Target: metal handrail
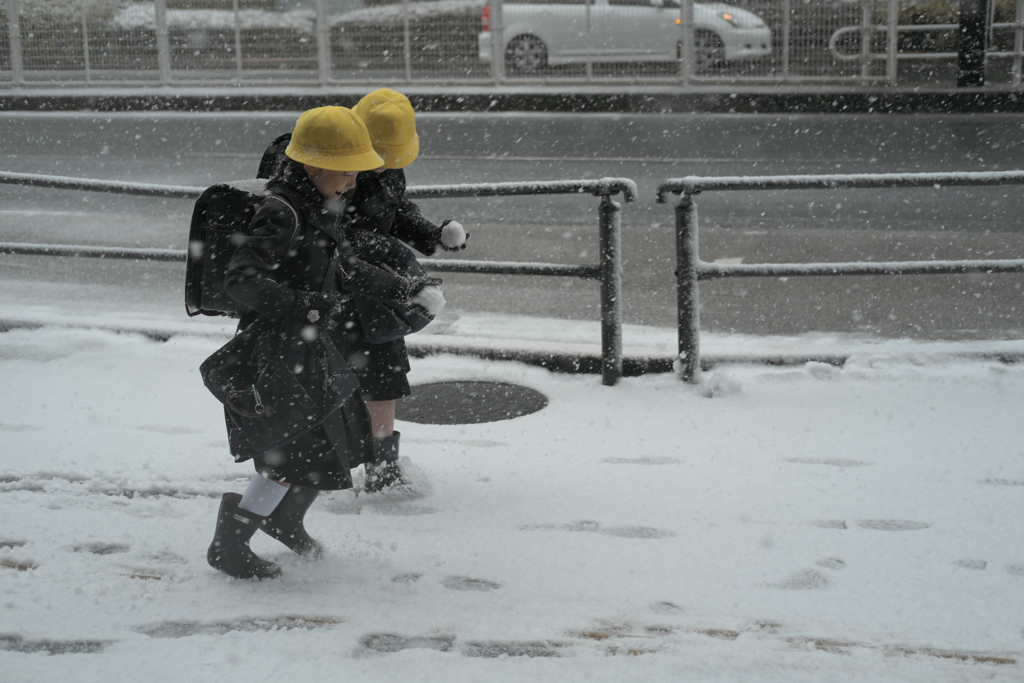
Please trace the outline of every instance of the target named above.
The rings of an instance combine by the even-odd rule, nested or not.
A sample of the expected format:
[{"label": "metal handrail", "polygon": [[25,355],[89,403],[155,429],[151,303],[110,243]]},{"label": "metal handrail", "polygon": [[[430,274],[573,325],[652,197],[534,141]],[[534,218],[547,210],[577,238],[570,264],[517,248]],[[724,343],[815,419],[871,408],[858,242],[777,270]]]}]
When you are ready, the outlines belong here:
[{"label": "metal handrail", "polygon": [[947,260],[880,262],[745,264],[706,263],[699,258],[696,197],[704,191],[750,190],[904,188],[1011,185],[1024,185],[1024,171],[992,172],[871,174],[706,177],[692,176],[666,180],[658,187],[657,202],[667,203],[669,195],[682,195],[675,209],[676,223],[677,330],[680,377],[686,381],[696,383],[700,368],[699,281],[728,277],[768,277],[926,274],[1001,273],[1024,272],[1024,259],[982,260]]},{"label": "metal handrail", "polygon": [[[621,321],[622,292],[621,273],[621,206],[611,198],[620,193],[627,203],[635,200],[636,186],[632,180],[623,178],[603,178],[592,180],[570,180],[515,183],[468,184],[408,187],[407,194],[410,198],[480,197],[549,194],[584,194],[599,197],[599,263],[579,265],[542,263],[422,259],[421,263],[430,270],[451,272],[574,277],[601,282],[602,380],[605,385],[614,385],[621,379],[623,370]],[[78,190],[132,195],[195,199],[207,188],[195,186],[175,186],[59,176],[0,172],[0,184]],[[186,250],[122,248],[14,243],[0,243],[0,254],[130,259],[160,261],[185,261]]]}]

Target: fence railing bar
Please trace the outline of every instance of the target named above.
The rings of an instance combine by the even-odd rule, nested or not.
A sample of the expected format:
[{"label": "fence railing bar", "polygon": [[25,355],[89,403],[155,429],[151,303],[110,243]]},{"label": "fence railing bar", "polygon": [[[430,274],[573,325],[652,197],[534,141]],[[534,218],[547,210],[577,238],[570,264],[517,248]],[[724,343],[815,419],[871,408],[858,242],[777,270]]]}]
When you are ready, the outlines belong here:
[{"label": "fence railing bar", "polygon": [[195,199],[207,188],[202,187],[180,186],[130,182],[124,181],[110,181],[62,176],[0,172],[0,183],[27,186],[123,194],[139,196],[150,196]]},{"label": "fence railing bar", "polygon": [[867,262],[823,263],[735,264],[720,264],[701,262],[698,266],[698,280],[708,280],[722,278],[755,277],[777,277],[867,275],[997,273],[1024,272],[1024,259],[992,260]]},{"label": "fence railing bar", "polygon": [[[573,277],[590,280],[601,280],[601,268],[596,265],[569,265],[546,263],[423,259],[419,262],[429,270],[437,272]],[[5,242],[0,244],[0,254],[31,256],[53,256],[73,258],[99,258],[153,261],[185,261],[187,251],[180,249],[131,248]]]},{"label": "fence railing bar", "polygon": [[[597,180],[576,180],[409,186],[406,195],[412,199],[553,194],[584,194],[598,196],[622,194],[626,203],[635,200],[636,187],[632,180],[621,178],[608,178]],[[206,187],[168,185],[92,179],[52,175],[0,172],[0,183],[39,187],[149,196],[172,197],[195,199],[204,191]]]},{"label": "fence railing bar", "polygon": [[61,245],[26,243],[15,243],[5,242],[0,244],[0,254],[20,255],[123,259],[129,259],[149,261],[186,261],[186,251],[182,249],[171,249],[85,246],[81,245]]},{"label": "fence railing bar", "polygon": [[636,187],[632,180],[621,178],[607,178],[598,180],[541,181],[528,183],[514,182],[420,186],[409,187],[406,194],[412,199],[498,196],[513,195],[566,194],[578,193],[599,196],[622,194],[626,202],[635,201]]},{"label": "fence railing bar", "polygon": [[487,261],[420,259],[420,263],[429,270],[440,272],[498,274],[530,275],[576,277],[576,278],[597,280],[601,279],[601,268],[596,265],[569,265],[544,263]]},{"label": "fence railing bar", "polygon": [[695,194],[705,191],[795,189],[879,188],[912,187],[937,187],[1007,185],[1024,183],[1024,170],[995,172],[960,172],[914,173],[805,175],[753,176],[729,176],[713,177],[691,176],[664,180],[659,187],[657,197],[658,203],[665,203],[669,194]]}]

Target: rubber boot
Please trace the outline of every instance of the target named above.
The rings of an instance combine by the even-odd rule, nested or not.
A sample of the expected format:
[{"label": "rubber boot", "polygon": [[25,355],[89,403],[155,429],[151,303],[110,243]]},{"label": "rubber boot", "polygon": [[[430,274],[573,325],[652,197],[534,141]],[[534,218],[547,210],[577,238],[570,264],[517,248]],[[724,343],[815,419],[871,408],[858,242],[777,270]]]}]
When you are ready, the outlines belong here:
[{"label": "rubber boot", "polygon": [[381,492],[389,489],[402,488],[407,486],[398,463],[400,433],[396,431],[389,437],[373,437],[374,463],[366,463],[365,468],[366,477],[364,490],[369,493]]},{"label": "rubber boot", "polygon": [[261,528],[266,533],[300,555],[318,558],[323,554],[323,546],[310,536],[304,526],[303,520],[308,510],[319,494],[320,490],[292,485],[276,508],[264,521]]},{"label": "rubber boot", "polygon": [[277,577],[281,572],[278,566],[255,555],[249,547],[249,541],[263,523],[264,518],[237,507],[243,497],[236,493],[225,493],[222,497],[214,539],[209,548],[207,558],[211,567],[236,578],[251,579],[264,579]]}]

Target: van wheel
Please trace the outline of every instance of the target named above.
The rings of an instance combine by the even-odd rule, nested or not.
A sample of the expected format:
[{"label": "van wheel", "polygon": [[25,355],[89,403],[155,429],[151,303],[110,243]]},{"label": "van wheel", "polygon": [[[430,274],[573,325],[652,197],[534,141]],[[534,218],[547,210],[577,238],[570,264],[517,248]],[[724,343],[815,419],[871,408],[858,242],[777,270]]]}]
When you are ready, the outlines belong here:
[{"label": "van wheel", "polygon": [[510,73],[534,73],[547,66],[547,49],[543,41],[532,35],[521,35],[515,37],[509,42],[505,52],[506,70]]},{"label": "van wheel", "polygon": [[724,42],[716,33],[706,30],[695,30],[694,55],[695,59],[694,70],[696,74],[704,74],[720,72],[724,68],[726,60]]}]

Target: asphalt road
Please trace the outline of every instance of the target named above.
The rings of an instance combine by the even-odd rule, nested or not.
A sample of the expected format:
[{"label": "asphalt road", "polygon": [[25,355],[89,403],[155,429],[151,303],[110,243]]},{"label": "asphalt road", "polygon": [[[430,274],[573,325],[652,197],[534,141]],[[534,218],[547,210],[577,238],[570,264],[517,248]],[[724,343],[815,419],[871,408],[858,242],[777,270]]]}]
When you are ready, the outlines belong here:
[{"label": "asphalt road", "polygon": [[[688,175],[744,175],[1012,170],[1024,167],[1024,115],[723,115],[423,114],[418,120],[423,152],[408,174],[411,185],[623,177],[636,181],[639,200],[623,207],[624,321],[671,327],[674,323],[673,206],[654,202],[657,186],[663,179]],[[1024,258],[1021,191],[1017,186],[997,188],[709,193],[700,197],[701,247],[704,260],[785,261],[905,260],[911,258]],[[721,281],[702,284],[702,326],[709,330],[785,334],[819,331],[931,338],[1017,337],[1024,331],[1024,275],[811,278]],[[291,127],[297,113],[229,113],[209,114],[0,114],[0,168],[11,171],[200,186],[254,175],[264,143]],[[0,186],[0,241],[185,248],[191,202]],[[597,199],[587,196],[432,200],[420,202],[428,217],[458,217],[472,234],[466,258],[581,263],[597,261]],[[0,299],[78,306],[99,299],[113,310],[181,309],[181,274],[179,266],[0,256]],[[576,281],[447,274],[445,291],[453,308],[587,319],[598,316],[597,286]]]}]

